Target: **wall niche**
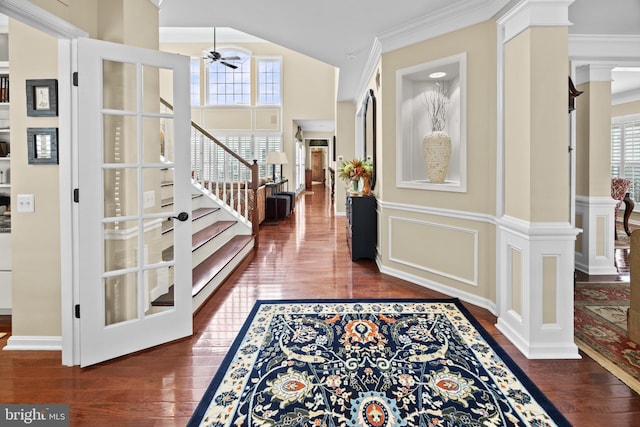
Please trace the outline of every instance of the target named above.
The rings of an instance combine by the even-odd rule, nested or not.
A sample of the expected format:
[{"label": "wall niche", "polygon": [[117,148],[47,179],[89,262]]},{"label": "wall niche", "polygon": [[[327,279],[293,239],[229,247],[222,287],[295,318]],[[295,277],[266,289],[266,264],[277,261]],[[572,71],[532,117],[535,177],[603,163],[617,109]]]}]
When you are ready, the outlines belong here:
[{"label": "wall niche", "polygon": [[[401,188],[408,188],[455,192],[466,192],[467,185],[466,162],[466,52],[456,55],[401,69],[396,71],[397,105],[396,109],[397,117],[397,170],[396,185]],[[451,149],[447,172],[443,182],[435,182],[428,178],[423,145],[424,138],[433,132],[430,110],[427,106],[439,95],[445,97],[446,114],[442,117],[444,121],[443,131],[451,138]]]}]

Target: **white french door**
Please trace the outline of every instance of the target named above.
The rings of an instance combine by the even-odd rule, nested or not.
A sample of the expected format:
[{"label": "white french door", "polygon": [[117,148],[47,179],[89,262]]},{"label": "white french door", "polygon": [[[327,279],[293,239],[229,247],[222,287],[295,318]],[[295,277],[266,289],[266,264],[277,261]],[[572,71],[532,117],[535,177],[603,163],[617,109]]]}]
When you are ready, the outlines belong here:
[{"label": "white french door", "polygon": [[[80,37],[77,42],[79,123],[78,164],[78,278],[80,366],[87,366],[192,334],[190,181],[189,152],[190,105],[189,98],[189,61],[187,57]],[[174,112],[160,106],[160,94],[173,96]]]}]

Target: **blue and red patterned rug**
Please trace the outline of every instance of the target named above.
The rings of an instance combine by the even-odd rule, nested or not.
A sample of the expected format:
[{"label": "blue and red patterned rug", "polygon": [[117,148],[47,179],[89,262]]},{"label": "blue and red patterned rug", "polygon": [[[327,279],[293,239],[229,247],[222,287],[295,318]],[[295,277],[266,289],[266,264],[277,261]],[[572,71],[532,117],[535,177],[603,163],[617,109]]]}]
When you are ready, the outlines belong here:
[{"label": "blue and red patterned rug", "polygon": [[457,299],[441,300],[330,300],[258,301],[189,422],[189,426],[325,426],[329,427],[458,426],[571,426],[567,421],[470,314]]}]

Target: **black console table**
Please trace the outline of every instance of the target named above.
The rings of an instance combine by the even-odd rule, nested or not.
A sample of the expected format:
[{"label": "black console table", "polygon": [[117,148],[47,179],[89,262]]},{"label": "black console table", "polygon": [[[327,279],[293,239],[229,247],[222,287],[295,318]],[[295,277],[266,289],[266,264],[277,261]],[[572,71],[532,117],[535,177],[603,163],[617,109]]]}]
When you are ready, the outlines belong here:
[{"label": "black console table", "polygon": [[347,242],[350,248],[352,261],[364,258],[375,260],[376,255],[377,233],[377,216],[376,207],[377,205],[375,196],[367,196],[347,194],[346,204],[347,224]]},{"label": "black console table", "polygon": [[280,180],[273,182],[268,182],[264,185],[266,185],[266,196],[270,196],[279,192],[286,191],[288,191],[288,179],[282,179],[284,180]]}]

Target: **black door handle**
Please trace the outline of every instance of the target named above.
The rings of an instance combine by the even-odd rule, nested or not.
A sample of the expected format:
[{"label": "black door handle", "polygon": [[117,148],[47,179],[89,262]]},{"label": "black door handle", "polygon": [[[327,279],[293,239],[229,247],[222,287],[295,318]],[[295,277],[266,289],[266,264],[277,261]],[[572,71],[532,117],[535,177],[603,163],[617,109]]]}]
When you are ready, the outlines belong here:
[{"label": "black door handle", "polygon": [[182,212],[177,215],[178,216],[173,216],[169,217],[170,220],[175,218],[176,219],[183,222],[187,220],[189,218],[189,214],[186,212]]}]

